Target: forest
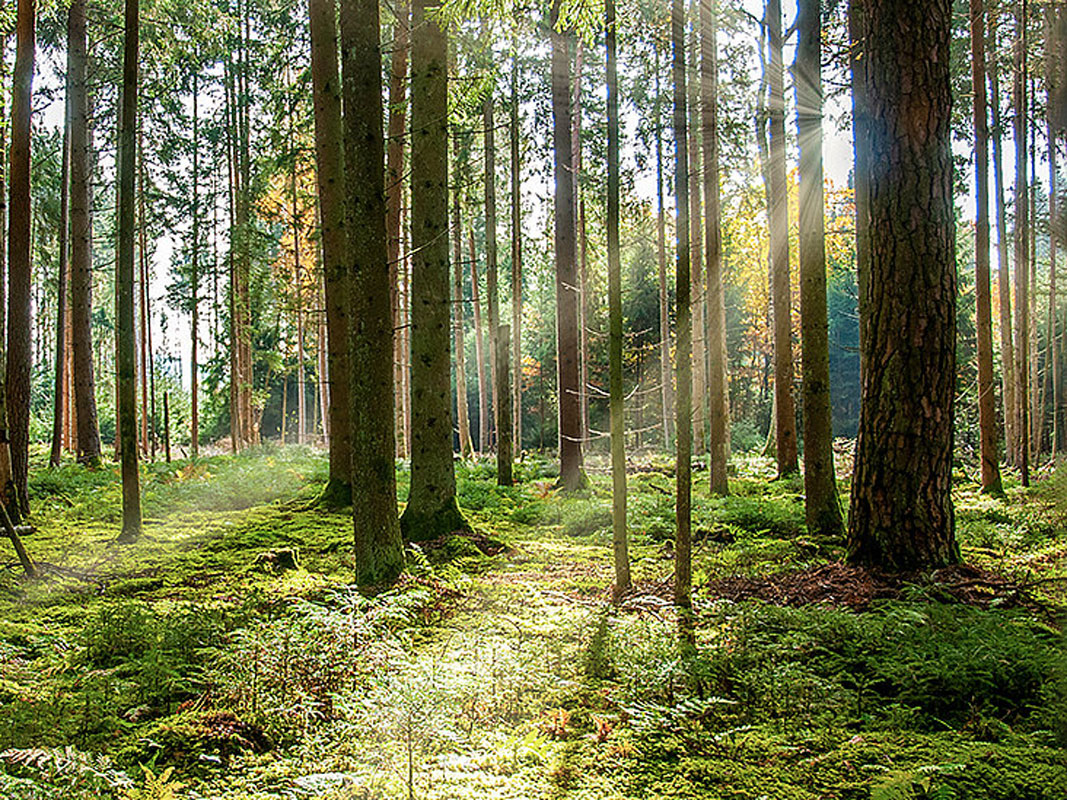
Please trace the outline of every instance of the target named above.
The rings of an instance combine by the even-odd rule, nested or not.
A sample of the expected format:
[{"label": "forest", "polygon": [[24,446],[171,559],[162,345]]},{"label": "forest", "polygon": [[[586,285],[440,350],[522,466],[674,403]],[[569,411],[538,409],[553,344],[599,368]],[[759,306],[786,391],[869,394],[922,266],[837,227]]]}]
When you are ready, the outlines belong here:
[{"label": "forest", "polygon": [[0,24],[0,797],[15,800],[685,800],[1063,800],[1067,793],[1067,292],[1056,285],[1067,234],[1067,184],[1058,173],[1067,140],[1067,0],[3,0]]}]

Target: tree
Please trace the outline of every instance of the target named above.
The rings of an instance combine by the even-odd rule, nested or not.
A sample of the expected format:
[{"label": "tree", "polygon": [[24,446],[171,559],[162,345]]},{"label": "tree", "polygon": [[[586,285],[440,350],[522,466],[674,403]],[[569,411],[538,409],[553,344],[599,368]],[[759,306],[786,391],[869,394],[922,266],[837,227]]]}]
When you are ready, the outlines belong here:
[{"label": "tree", "polygon": [[972,65],[972,84],[974,97],[976,215],[975,250],[976,288],[976,313],[981,461],[981,478],[983,491],[998,494],[1002,493],[997,450],[995,396],[993,366],[989,223],[988,137],[985,68],[985,24],[983,0],[970,0],[970,25]]},{"label": "tree", "polygon": [[863,343],[862,400],[848,532],[848,549],[851,562],[898,570],[934,567],[959,560],[951,495],[955,369],[956,299],[955,240],[950,133],[949,51],[951,26],[951,0],[917,4],[902,0],[851,0],[850,15],[863,11],[865,36],[863,88],[868,114],[865,134],[857,139],[857,160],[872,166],[867,175],[870,272],[864,288],[867,333]]},{"label": "tree", "polygon": [[328,373],[330,377],[329,438],[330,477],[322,498],[330,505],[342,506],[351,501],[351,440],[349,378],[349,287],[346,262],[345,215],[345,175],[340,86],[337,61],[336,3],[332,0],[309,0],[311,59],[315,122],[316,173],[322,236],[322,252],[325,282]]},{"label": "tree", "polygon": [[412,127],[411,172],[412,300],[411,304],[412,398],[411,489],[400,523],[405,537],[413,541],[425,541],[469,527],[458,509],[453,458],[450,371],[450,326],[448,190],[447,36],[432,12],[431,0],[416,0],[413,6],[411,45]]},{"label": "tree", "polygon": [[575,203],[570,86],[569,34],[560,29],[560,0],[554,0],[551,15],[551,79],[553,123],[555,238],[558,387],[560,472],[559,486],[567,492],[583,488],[588,483],[583,468],[582,428],[579,344],[579,282],[576,240]]},{"label": "tree", "polygon": [[116,274],[116,356],[118,395],[118,424],[121,443],[121,460],[123,511],[121,541],[131,542],[141,533],[141,515],[138,466],[135,349],[135,297],[135,178],[137,166],[137,119],[139,20],[139,0],[125,0],[125,30],[117,161],[118,172]]},{"label": "tree", "polygon": [[8,292],[6,381],[7,405],[12,474],[15,493],[8,504],[13,516],[28,513],[28,464],[31,352],[31,185],[30,181],[32,93],[35,50],[36,0],[18,0],[16,30],[17,49],[13,80],[9,182],[8,253]]},{"label": "tree", "polygon": [[511,180],[511,226],[512,342],[513,396],[512,405],[514,421],[514,452],[522,454],[522,314],[523,292],[522,265],[521,153],[520,148],[520,101],[518,83],[518,36],[515,32],[512,39],[511,90],[509,137]]},{"label": "tree", "polygon": [[199,187],[199,59],[195,58],[193,67],[192,108],[192,172],[193,206],[190,290],[191,295],[190,344],[190,446],[191,454],[194,459],[199,456],[199,295],[200,218]]},{"label": "tree", "polygon": [[397,511],[397,494],[394,462],[395,442],[394,380],[392,362],[394,349],[385,207],[381,50],[378,2],[374,0],[343,0],[340,13],[344,110],[344,148],[346,261],[349,285],[348,303],[352,313],[349,322],[351,472],[361,479],[351,484],[357,583],[364,586],[393,583],[403,569],[403,550]]},{"label": "tree", "polygon": [[92,171],[93,147],[90,123],[92,116],[89,100],[87,70],[86,0],[72,0],[68,17],[68,80],[70,88],[71,139],[70,168],[70,267],[72,379],[74,386],[75,423],[77,430],[77,458],[80,463],[92,466],[99,464],[101,449],[95,393],[92,327]]},{"label": "tree", "polygon": [[53,424],[49,463],[51,467],[58,467],[61,461],[63,440],[66,398],[64,389],[67,375],[67,337],[66,322],[69,312],[68,306],[69,288],[69,248],[68,244],[69,218],[70,120],[69,70],[64,94],[65,106],[62,150],[60,227],[58,238],[59,251],[56,324],[56,342],[54,380]]},{"label": "tree", "polygon": [[799,205],[800,225],[799,248],[801,290],[805,511],[809,532],[830,536],[840,534],[843,525],[835,478],[831,410],[826,272],[822,139],[821,20],[819,0],[801,0],[798,4],[797,28],[798,38],[794,71],[797,106],[797,123],[800,152],[799,177]]},{"label": "tree", "polygon": [[1015,285],[1014,350],[1016,463],[1020,469],[1022,486],[1030,486],[1030,413],[1029,405],[1030,387],[1029,238],[1029,205],[1026,170],[1026,153],[1027,125],[1025,0],[1015,0],[1015,27],[1013,83],[1012,93],[1013,111],[1013,136],[1015,143],[1015,214],[1014,227]]},{"label": "tree", "polygon": [[453,148],[456,167],[454,171],[456,177],[452,191],[452,215],[453,279],[454,341],[456,372],[456,411],[458,419],[458,426],[460,453],[463,458],[471,457],[473,453],[470,431],[470,420],[467,391],[466,365],[464,336],[462,235],[461,212],[461,200],[462,188],[465,182],[460,165],[465,163],[465,153],[461,152],[459,136],[453,136]]},{"label": "tree", "polygon": [[785,144],[785,111],[780,0],[767,0],[766,11],[769,50],[768,79],[768,117],[769,139],[768,188],[773,313],[774,321],[774,385],[776,409],[776,451],[779,476],[795,473],[798,469],[795,406],[792,393],[793,374],[791,297],[788,234],[788,213]]},{"label": "tree", "polygon": [[691,394],[692,390],[690,279],[689,214],[688,181],[686,69],[684,28],[685,18],[683,0],[673,0],[671,20],[673,98],[673,129],[675,141],[676,254],[676,293],[677,315],[676,364],[676,515],[674,602],[678,610],[680,635],[683,642],[689,643],[692,637],[691,600],[691,488],[692,426]]},{"label": "tree", "polygon": [[728,492],[727,462],[729,447],[729,419],[726,344],[725,298],[723,276],[720,187],[719,183],[720,157],[718,116],[717,0],[702,0],[700,5],[701,57],[702,146],[704,155],[705,235],[707,282],[706,300],[707,310],[708,388],[710,412],[710,443],[709,476],[711,492],[725,496]]}]

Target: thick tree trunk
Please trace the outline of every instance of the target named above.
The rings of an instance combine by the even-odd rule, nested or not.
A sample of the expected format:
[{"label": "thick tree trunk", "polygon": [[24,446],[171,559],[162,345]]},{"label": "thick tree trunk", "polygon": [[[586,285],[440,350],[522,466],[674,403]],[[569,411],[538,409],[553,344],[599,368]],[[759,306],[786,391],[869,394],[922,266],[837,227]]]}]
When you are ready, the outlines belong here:
[{"label": "thick tree trunk", "polygon": [[87,69],[86,0],[75,0],[71,3],[68,19],[68,64],[70,88],[71,141],[70,210],[71,352],[74,405],[74,423],[77,429],[76,447],[78,462],[94,467],[100,462],[101,448],[97,418],[91,317],[92,313],[92,179],[93,145],[89,122],[92,116],[89,105]]},{"label": "thick tree trunk", "polygon": [[985,64],[985,24],[983,0],[970,0],[970,22],[972,57],[972,85],[974,96],[976,209],[975,254],[976,284],[976,313],[981,466],[982,491],[998,494],[1003,492],[998,463],[998,445],[996,435],[995,382],[993,367],[992,322],[990,271],[988,134],[987,125],[988,113],[986,97]]},{"label": "thick tree trunk", "polygon": [[391,284],[385,218],[385,196],[381,53],[378,4],[376,0],[342,0],[340,18],[345,108],[344,125],[345,227],[348,243],[343,270],[349,286],[348,301],[352,314],[349,323],[350,406],[352,475],[360,475],[352,484],[356,579],[360,586],[387,584],[396,580],[403,567],[403,549],[398,519],[394,458],[395,450],[394,373],[392,368],[394,327],[390,298]]},{"label": "thick tree trunk", "polygon": [[68,303],[69,289],[69,260],[68,256],[70,144],[70,83],[68,70],[65,92],[65,111],[61,176],[60,226],[58,236],[59,254],[57,296],[53,424],[49,466],[58,467],[61,461],[66,407],[65,389],[68,375],[67,338],[66,323],[69,311]]},{"label": "thick tree trunk", "polygon": [[[1017,450],[1015,429],[1016,417],[1014,349],[1011,304],[1011,281],[1003,171],[1003,132],[1000,107],[999,68],[997,58],[992,58],[989,62],[990,103],[992,114],[992,142],[995,207],[998,242],[998,279],[997,284],[1000,339],[1003,409],[1005,432],[1005,449],[1007,463],[1015,465]],[[990,13],[988,31],[991,52],[995,52],[998,45],[998,13]]]},{"label": "thick tree trunk", "polygon": [[729,408],[725,324],[725,304],[722,250],[718,117],[717,0],[703,0],[700,4],[702,140],[704,159],[705,234],[707,281],[706,299],[707,315],[706,344],[709,356],[708,390],[710,411],[710,446],[709,471],[710,489],[715,494],[724,495],[728,493],[727,463],[729,448]]},{"label": "thick tree trunk", "polygon": [[121,462],[123,505],[122,541],[129,542],[138,537],[141,531],[141,517],[137,441],[136,375],[134,344],[135,314],[135,177],[137,173],[137,149],[136,144],[138,84],[139,0],[125,0],[125,34],[117,161],[118,170],[116,276],[116,357],[118,392],[118,413],[121,442]]},{"label": "thick tree trunk", "polygon": [[769,196],[770,247],[772,267],[772,295],[774,315],[775,390],[776,405],[776,453],[779,476],[795,473],[798,467],[795,407],[792,391],[793,375],[790,255],[788,239],[788,189],[786,171],[785,110],[780,0],[768,0],[766,9],[769,47],[768,87],[769,162],[768,166]]},{"label": "thick tree trunk", "polygon": [[607,109],[607,239],[609,326],[609,379],[612,492],[613,548],[615,574],[614,597],[617,601],[631,586],[626,520],[627,496],[625,436],[625,408],[623,374],[623,334],[620,227],[619,104],[618,100],[616,11],[615,0],[605,0]]},{"label": "thick tree trunk", "polygon": [[794,74],[796,91],[799,152],[799,250],[801,291],[805,509],[808,532],[829,536],[841,535],[843,524],[835,477],[831,407],[825,246],[822,137],[821,24],[819,0],[799,0],[797,27],[798,38]]},{"label": "thick tree trunk", "polygon": [[952,182],[949,59],[951,23],[951,0],[915,4],[904,0],[851,0],[850,13],[863,9],[866,32],[864,92],[869,112],[869,134],[857,139],[868,165],[881,165],[868,174],[870,269],[865,301],[868,330],[862,382],[862,401],[848,533],[849,557],[853,562],[897,570],[926,568],[959,561],[951,496],[955,368],[956,303],[955,234]]},{"label": "thick tree trunk", "polygon": [[582,488],[588,483],[583,469],[579,340],[579,281],[575,235],[575,198],[571,131],[569,34],[557,30],[560,0],[553,0],[551,32],[553,135],[555,171],[555,243],[558,385],[560,472],[559,486],[568,492]]},{"label": "thick tree trunk", "polygon": [[870,114],[866,95],[867,65],[866,52],[868,45],[865,27],[865,14],[861,5],[856,4],[849,7],[850,65],[853,113],[854,169],[854,203],[856,215],[856,228],[855,237],[858,302],[857,306],[859,355],[861,382],[865,367],[868,313],[865,305],[870,273],[869,208],[870,178],[869,150],[864,143],[870,135]]},{"label": "thick tree trunk", "polygon": [[450,319],[448,201],[447,37],[430,12],[433,0],[415,0],[412,24],[412,168],[411,172],[412,326],[412,393],[411,490],[400,524],[407,539],[421,542],[468,527],[457,506],[452,440],[449,317]]},{"label": "thick tree trunk", "polygon": [[18,0],[16,34],[17,44],[12,93],[8,235],[9,257],[8,265],[7,364],[7,406],[11,460],[17,508],[23,514],[28,513],[28,464],[31,352],[31,282],[32,266],[31,243],[31,139],[32,85],[35,51],[35,0]]},{"label": "thick tree trunk", "polygon": [[673,101],[673,130],[675,143],[676,271],[677,335],[676,358],[676,516],[674,602],[678,612],[680,640],[687,645],[692,644],[693,636],[691,585],[691,488],[692,426],[691,394],[692,380],[690,294],[691,290],[689,232],[688,159],[685,25],[684,0],[673,0],[671,22]]},{"label": "thick tree trunk", "polygon": [[1025,57],[1026,49],[1024,0],[1016,0],[1013,87],[1013,135],[1015,143],[1015,198],[1016,208],[1014,230],[1015,274],[1015,296],[1016,312],[1014,320],[1015,339],[1014,348],[1016,463],[1020,470],[1022,486],[1030,486],[1030,411],[1029,406],[1030,384],[1029,365],[1030,357],[1029,250],[1029,205],[1026,172],[1027,105],[1025,77]]}]

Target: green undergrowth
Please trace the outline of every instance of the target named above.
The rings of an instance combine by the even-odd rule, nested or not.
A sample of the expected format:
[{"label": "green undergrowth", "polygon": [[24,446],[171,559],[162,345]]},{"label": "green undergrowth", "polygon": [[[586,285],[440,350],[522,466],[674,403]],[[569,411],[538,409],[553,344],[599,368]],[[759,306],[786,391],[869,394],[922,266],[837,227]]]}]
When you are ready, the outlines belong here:
[{"label": "green undergrowth", "polygon": [[[955,490],[959,538],[965,559],[1024,585],[1038,607],[981,609],[938,602],[918,587],[861,613],[828,605],[796,608],[720,600],[703,588],[712,579],[817,567],[842,556],[844,539],[811,537],[804,526],[802,479],[775,480],[771,460],[735,456],[729,497],[711,497],[703,468],[693,473],[696,647],[680,652],[670,603],[675,509],[673,467],[665,458],[648,458],[630,475],[628,517],[633,574],[642,591],[617,610],[607,604],[612,579],[610,475],[605,460],[589,458],[589,488],[569,497],[555,490],[556,464],[533,453],[516,466],[516,485],[497,487],[493,461],[457,462],[458,499],[471,531],[408,548],[406,573],[396,587],[371,597],[354,590],[350,509],[329,510],[320,500],[327,476],[326,456],[311,449],[268,447],[244,454],[143,466],[146,530],[132,546],[116,545],[121,497],[114,467],[33,469],[34,533],[26,542],[42,566],[42,578],[23,580],[10,553],[0,573],[0,797],[48,800],[377,798],[789,798],[1057,800],[1067,795],[1067,649],[1060,629],[1067,569],[1067,476],[1059,472],[1029,491],[1010,481],[1004,498],[986,497],[961,474]],[[398,464],[399,497],[405,498],[409,474]]]}]

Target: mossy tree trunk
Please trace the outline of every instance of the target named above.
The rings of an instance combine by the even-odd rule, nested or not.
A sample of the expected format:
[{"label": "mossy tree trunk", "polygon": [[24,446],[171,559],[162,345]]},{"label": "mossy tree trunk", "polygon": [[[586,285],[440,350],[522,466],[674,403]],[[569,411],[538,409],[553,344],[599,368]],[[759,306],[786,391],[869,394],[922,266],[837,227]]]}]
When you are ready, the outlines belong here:
[{"label": "mossy tree trunk", "polygon": [[400,524],[406,539],[421,541],[468,528],[457,504],[452,442],[450,359],[450,325],[448,187],[447,37],[434,15],[433,0],[415,0],[413,11],[411,44],[412,100],[411,228],[412,244],[412,394],[411,489]]},{"label": "mossy tree trunk", "polygon": [[831,412],[825,245],[822,139],[821,21],[819,0],[799,0],[797,23],[798,39],[794,75],[797,103],[797,122],[800,153],[799,176],[799,245],[802,328],[802,385],[804,432],[804,472],[806,520],[809,532],[834,537],[842,532],[843,524],[835,477]]},{"label": "mossy tree trunk", "polygon": [[904,0],[851,0],[850,13],[863,10],[866,33],[864,91],[868,112],[867,129],[857,142],[864,164],[873,165],[868,175],[870,270],[864,302],[867,312],[861,410],[848,533],[848,554],[852,562],[896,570],[928,568],[958,561],[951,493],[954,406],[956,313],[955,223],[952,187],[949,52],[951,25],[951,0],[917,4]]},{"label": "mossy tree trunk", "polygon": [[378,0],[343,0],[340,13],[344,110],[345,229],[347,245],[345,261],[348,282],[349,328],[350,433],[353,517],[357,583],[361,586],[391,584],[403,569],[403,550],[398,518],[395,467],[394,352],[390,270],[388,257],[385,204],[381,51]]},{"label": "mossy tree trunk", "polygon": [[329,504],[344,505],[351,500],[351,400],[349,392],[349,290],[345,230],[345,172],[343,156],[342,100],[337,58],[336,4],[334,0],[310,0],[311,57],[315,124],[316,170],[324,268],[328,373],[330,382],[329,397],[329,480],[323,497]]}]

